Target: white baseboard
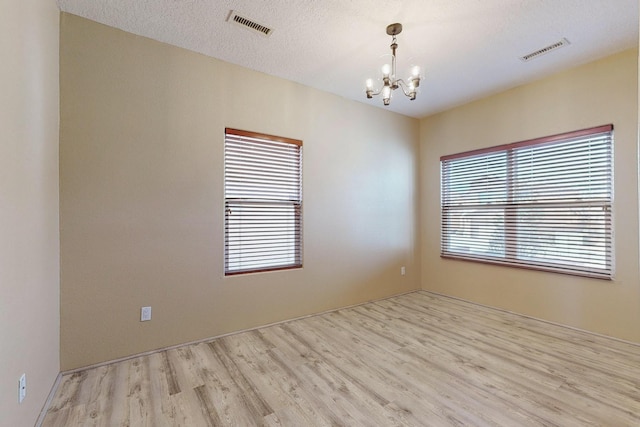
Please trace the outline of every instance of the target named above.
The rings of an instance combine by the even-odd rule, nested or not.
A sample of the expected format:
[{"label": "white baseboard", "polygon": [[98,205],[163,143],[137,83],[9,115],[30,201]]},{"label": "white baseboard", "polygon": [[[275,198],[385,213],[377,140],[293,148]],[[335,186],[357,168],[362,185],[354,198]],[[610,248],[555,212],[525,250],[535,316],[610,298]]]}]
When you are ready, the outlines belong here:
[{"label": "white baseboard", "polygon": [[47,398],[38,418],[36,422],[35,427],[41,427],[47,412],[48,412],[49,408],[61,381],[63,375],[60,371],[57,376]]},{"label": "white baseboard", "polygon": [[128,360],[182,347],[211,341],[228,336],[256,330],[282,324],[293,321],[307,318],[359,306],[378,301],[382,301],[388,299],[415,292],[422,291],[419,289],[415,289],[393,295],[363,302],[310,314],[254,327],[205,338],[193,341],[160,348],[115,359],[61,372],[62,375],[66,375],[84,371]]}]

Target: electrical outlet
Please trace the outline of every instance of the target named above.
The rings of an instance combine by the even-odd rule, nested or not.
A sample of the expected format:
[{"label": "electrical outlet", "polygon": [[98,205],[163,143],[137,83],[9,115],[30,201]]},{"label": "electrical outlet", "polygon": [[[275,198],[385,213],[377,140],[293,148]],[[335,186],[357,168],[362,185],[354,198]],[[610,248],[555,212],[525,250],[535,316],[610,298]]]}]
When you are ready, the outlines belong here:
[{"label": "electrical outlet", "polygon": [[141,310],[141,321],[150,321],[152,316],[152,308],[149,306],[145,307],[142,307]]},{"label": "electrical outlet", "polygon": [[400,273],[403,277],[406,273],[406,271],[405,266],[402,266],[400,270]]},{"label": "electrical outlet", "polygon": [[18,403],[22,403],[26,396],[26,374],[23,373],[18,382]]}]

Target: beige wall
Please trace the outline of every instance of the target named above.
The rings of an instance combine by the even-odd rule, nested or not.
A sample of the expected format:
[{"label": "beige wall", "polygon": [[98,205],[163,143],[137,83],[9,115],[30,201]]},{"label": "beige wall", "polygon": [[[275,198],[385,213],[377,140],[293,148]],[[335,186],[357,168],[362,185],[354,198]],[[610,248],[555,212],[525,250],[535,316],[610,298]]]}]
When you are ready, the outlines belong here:
[{"label": "beige wall", "polygon": [[[640,342],[640,292],[638,254],[638,170],[637,166],[638,104],[637,50],[633,49],[553,76],[422,120],[420,134],[421,232],[422,288],[592,331]],[[605,281],[444,259],[439,258],[439,158],[443,155],[581,129],[613,122],[615,129],[615,199],[614,210],[615,244],[615,281]]]},{"label": "beige wall", "polygon": [[[419,121],[395,114],[110,28],[69,14],[61,14],[61,139],[60,143],[61,187],[61,354],[63,371],[157,348],[200,339],[408,291],[419,288],[417,241],[417,152]],[[304,140],[304,269],[267,273],[225,278],[223,272],[223,139],[225,126]],[[153,307],[153,321],[139,323],[139,309],[145,304]],[[407,276],[400,276],[400,266],[407,266]]]},{"label": "beige wall", "polygon": [[[59,13],[54,1],[23,0],[19,1],[4,1],[0,4],[0,110],[0,424],[4,426],[33,426],[59,371],[59,237],[58,214],[58,51]],[[27,377],[27,396],[21,405],[17,401],[18,379],[23,372]]]},{"label": "beige wall", "polygon": [[[637,50],[629,51],[418,121],[146,39],[62,13],[61,44],[61,322],[62,370],[71,369],[165,346],[191,341],[403,292],[418,287],[629,340],[640,341],[640,295],[638,255],[637,124]],[[616,276],[612,282],[439,259],[439,156],[609,123],[615,125],[615,178]],[[223,278],[222,140],[224,126],[304,139],[304,181],[305,267],[301,270]],[[153,306],[153,321],[139,323],[139,308],[145,304]],[[407,265],[407,277],[398,275],[401,265]]]}]

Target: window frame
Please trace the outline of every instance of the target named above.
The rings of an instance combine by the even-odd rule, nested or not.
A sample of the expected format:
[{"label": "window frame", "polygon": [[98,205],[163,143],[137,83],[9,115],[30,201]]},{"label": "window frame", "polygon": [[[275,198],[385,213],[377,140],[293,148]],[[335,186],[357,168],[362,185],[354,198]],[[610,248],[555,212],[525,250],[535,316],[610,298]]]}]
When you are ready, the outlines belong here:
[{"label": "window frame", "polygon": [[[223,191],[224,207],[224,277],[246,274],[296,269],[303,268],[303,248],[302,201],[302,151],[303,141],[295,139],[261,133],[230,128],[225,128],[224,151],[224,186]],[[254,205],[278,205],[285,208],[291,206],[293,213],[293,243],[291,247],[294,253],[293,262],[286,264],[278,263],[271,265],[250,268],[230,268],[230,219],[233,214],[230,206],[234,204]],[[290,164],[294,169],[297,165],[297,183],[288,180],[287,184],[297,184],[297,198],[286,199],[276,196],[266,196],[262,198],[254,197],[228,197],[230,176],[228,168],[230,157],[228,151],[231,138],[234,144],[245,143],[258,143],[266,147],[273,143],[267,150],[280,150],[284,144],[297,146],[297,162]],[[274,178],[270,175],[261,183],[268,182],[268,178]],[[287,236],[283,234],[282,239],[287,241]],[[258,176],[254,174],[250,177],[254,179]],[[254,184],[254,188],[261,187]],[[260,258],[263,262],[266,258]],[[251,163],[247,159],[247,164]],[[265,249],[264,253],[269,253]]]},{"label": "window frame", "polygon": [[[613,280],[614,270],[614,229],[613,224],[614,188],[614,159],[613,124],[600,126],[518,142],[442,156],[440,160],[441,209],[440,256],[445,259],[454,259],[528,269],[546,271],[609,280]],[[558,209],[569,209],[577,203],[575,199],[562,199],[545,213],[545,205],[537,200],[525,203],[515,193],[514,188],[519,188],[520,183],[514,176],[514,172],[522,164],[515,157],[519,153],[529,149],[554,147],[572,143],[576,146],[581,142],[585,142],[603,136],[605,146],[604,150],[608,155],[605,159],[608,198],[598,201],[594,198],[586,199],[581,207],[595,211],[601,208],[603,223],[601,230],[604,237],[603,259],[605,267],[597,268],[593,266],[578,268],[576,263],[544,261],[542,255],[535,260],[535,256],[527,258],[524,254],[526,248],[520,244],[518,227],[531,227],[532,222],[527,222],[526,215],[527,205],[530,212],[544,213],[544,219],[553,218],[558,213],[549,213]],[[445,167],[449,167],[457,160],[470,160],[487,158],[491,155],[504,153],[504,183],[488,189],[502,189],[505,193],[494,200],[501,198],[505,201],[492,204],[488,202],[479,208],[480,203],[454,205],[451,200],[450,168],[446,172]],[[477,210],[473,213],[481,212],[485,215],[493,209],[503,209],[502,220],[498,219],[494,224],[502,224],[503,254],[494,255],[470,254],[471,250],[464,252],[451,250],[451,241],[455,233],[451,213],[457,209],[462,212],[465,205]],[[485,222],[481,225],[482,231],[488,231],[492,228]],[[526,236],[530,238],[536,233],[528,229]],[[571,248],[580,248],[580,244],[572,244]],[[571,224],[566,218],[562,225]],[[566,237],[569,232],[558,235]],[[562,166],[571,165],[568,161]],[[553,221],[552,226],[559,225]],[[597,214],[591,215],[597,218]]]}]

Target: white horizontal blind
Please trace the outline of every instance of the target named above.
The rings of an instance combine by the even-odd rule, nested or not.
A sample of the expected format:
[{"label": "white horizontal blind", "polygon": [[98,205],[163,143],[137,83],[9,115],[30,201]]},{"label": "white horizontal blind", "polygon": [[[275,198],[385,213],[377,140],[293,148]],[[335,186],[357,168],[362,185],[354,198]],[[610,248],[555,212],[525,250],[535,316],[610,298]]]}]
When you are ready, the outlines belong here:
[{"label": "white horizontal blind", "polygon": [[225,129],[225,275],[300,267],[302,266],[302,228],[301,219],[302,199],[301,170],[302,164],[301,141],[293,140],[231,129]]},{"label": "white horizontal blind", "polygon": [[612,125],[600,127],[472,152],[441,157],[441,256],[459,258],[603,278],[612,278],[612,210],[613,194],[612,161]]}]

